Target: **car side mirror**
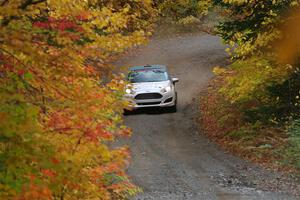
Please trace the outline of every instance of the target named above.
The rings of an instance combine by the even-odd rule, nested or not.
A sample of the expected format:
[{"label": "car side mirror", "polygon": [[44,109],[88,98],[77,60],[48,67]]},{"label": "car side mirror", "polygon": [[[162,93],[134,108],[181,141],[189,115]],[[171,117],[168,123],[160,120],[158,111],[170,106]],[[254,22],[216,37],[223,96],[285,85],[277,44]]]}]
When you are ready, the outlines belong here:
[{"label": "car side mirror", "polygon": [[172,78],[172,82],[175,83],[179,82],[179,79],[177,78]]}]

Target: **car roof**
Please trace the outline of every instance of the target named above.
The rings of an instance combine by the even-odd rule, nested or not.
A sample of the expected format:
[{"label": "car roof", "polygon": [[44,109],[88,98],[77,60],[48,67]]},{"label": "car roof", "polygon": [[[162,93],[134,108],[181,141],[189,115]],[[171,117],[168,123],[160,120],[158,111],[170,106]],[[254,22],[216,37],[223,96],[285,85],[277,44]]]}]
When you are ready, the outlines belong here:
[{"label": "car roof", "polygon": [[136,70],[152,69],[160,69],[166,71],[167,69],[168,68],[164,65],[147,65],[143,66],[134,66],[129,68],[129,70],[133,71]]}]

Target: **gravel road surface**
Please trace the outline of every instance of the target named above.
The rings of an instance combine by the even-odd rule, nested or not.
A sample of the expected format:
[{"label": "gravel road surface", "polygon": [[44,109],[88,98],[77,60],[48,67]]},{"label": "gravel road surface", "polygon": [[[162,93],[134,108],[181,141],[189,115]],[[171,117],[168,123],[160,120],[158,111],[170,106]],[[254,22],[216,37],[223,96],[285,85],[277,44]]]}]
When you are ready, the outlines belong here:
[{"label": "gravel road surface", "polygon": [[130,146],[132,153],[132,160],[128,172],[135,183],[144,190],[135,199],[146,200],[150,199],[161,200],[201,200],[218,199],[222,200],[249,199],[298,199],[288,194],[294,184],[285,184],[280,175],[264,170],[259,167],[242,160],[223,151],[203,136],[202,136],[196,121],[198,114],[197,106],[199,93],[213,75],[212,67],[218,65],[224,65],[227,59],[225,49],[218,37],[200,33],[177,35],[168,37],[152,39],[149,45],[140,49],[133,55],[128,56],[116,64],[124,66],[152,64],[166,64],[169,68],[171,75],[181,80],[177,85],[178,97],[178,113],[165,113],[159,109],[138,110],[125,118],[126,125],[133,129],[133,136],[129,139],[123,140],[122,143]]}]

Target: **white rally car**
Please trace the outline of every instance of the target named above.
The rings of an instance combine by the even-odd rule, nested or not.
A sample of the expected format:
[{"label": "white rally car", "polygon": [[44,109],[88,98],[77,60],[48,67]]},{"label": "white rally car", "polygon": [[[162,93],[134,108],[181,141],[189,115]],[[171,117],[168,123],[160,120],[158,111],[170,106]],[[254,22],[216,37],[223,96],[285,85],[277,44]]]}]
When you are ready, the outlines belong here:
[{"label": "white rally car", "polygon": [[177,108],[177,94],[175,88],[175,83],[180,80],[177,78],[171,78],[167,71],[167,67],[163,65],[148,65],[144,66],[138,66],[129,68],[128,81],[131,83],[127,85],[125,93],[125,98],[130,102],[132,109],[147,107],[168,107],[171,112],[176,112]]}]

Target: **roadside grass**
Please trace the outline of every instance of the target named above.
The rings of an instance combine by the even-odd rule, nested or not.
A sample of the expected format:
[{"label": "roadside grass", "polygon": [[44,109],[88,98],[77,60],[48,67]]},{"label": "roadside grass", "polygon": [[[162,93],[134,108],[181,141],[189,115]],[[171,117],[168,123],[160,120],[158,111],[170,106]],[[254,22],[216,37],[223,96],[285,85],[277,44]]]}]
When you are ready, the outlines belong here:
[{"label": "roadside grass", "polygon": [[212,79],[206,89],[202,93],[200,99],[200,114],[199,119],[201,126],[201,128],[206,136],[220,145],[223,149],[243,158],[259,164],[266,168],[278,171],[287,172],[292,172],[296,174],[300,174],[300,121],[294,125],[294,129],[293,136],[291,137],[291,131],[288,132],[285,127],[279,126],[273,126],[257,121],[254,123],[250,123],[246,121],[244,115],[237,105],[232,104],[225,100],[224,96],[219,92],[219,88],[224,84],[226,77],[234,75],[232,71],[227,71],[227,72]]},{"label": "roadside grass", "polygon": [[289,128],[288,132],[289,136],[288,142],[289,140],[289,144],[287,147],[284,152],[286,156],[285,157],[285,162],[289,163],[287,164],[291,164],[294,166],[299,170],[300,170],[300,119],[296,119],[298,120],[294,120],[294,121]]}]

